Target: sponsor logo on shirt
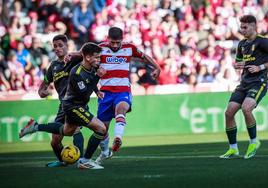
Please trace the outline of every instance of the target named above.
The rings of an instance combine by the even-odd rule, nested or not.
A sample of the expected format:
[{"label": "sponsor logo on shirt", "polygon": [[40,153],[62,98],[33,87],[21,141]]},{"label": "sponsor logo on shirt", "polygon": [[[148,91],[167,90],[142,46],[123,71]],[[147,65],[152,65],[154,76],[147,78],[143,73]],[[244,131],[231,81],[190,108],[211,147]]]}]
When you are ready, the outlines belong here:
[{"label": "sponsor logo on shirt", "polygon": [[115,56],[111,56],[113,57],[106,57],[106,62],[109,63],[126,63],[127,59],[128,58],[119,57],[119,58]]}]

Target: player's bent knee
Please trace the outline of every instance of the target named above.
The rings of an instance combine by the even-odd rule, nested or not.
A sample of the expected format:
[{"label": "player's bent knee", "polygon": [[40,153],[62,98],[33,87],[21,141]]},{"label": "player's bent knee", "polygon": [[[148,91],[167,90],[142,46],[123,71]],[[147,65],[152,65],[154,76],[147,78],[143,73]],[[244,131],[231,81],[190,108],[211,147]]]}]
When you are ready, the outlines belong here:
[{"label": "player's bent knee", "polygon": [[107,130],[106,126],[102,123],[103,124],[98,124],[100,125],[96,128],[96,132],[103,134],[101,135],[106,135],[107,134]]},{"label": "player's bent knee", "polygon": [[72,136],[74,133],[77,127],[73,126],[66,125],[68,126],[64,126],[63,132],[64,136]]},{"label": "player's bent knee", "polygon": [[244,114],[247,114],[252,112],[252,109],[248,106],[245,105],[245,106],[242,105],[241,109]]},{"label": "player's bent knee", "polygon": [[61,144],[61,142],[63,138],[61,135],[52,134],[52,138],[51,142],[50,142],[52,147],[55,146],[59,146],[57,145]]},{"label": "player's bent knee", "polygon": [[225,111],[225,116],[226,118],[230,118],[234,117],[234,113],[232,111],[228,110]]}]

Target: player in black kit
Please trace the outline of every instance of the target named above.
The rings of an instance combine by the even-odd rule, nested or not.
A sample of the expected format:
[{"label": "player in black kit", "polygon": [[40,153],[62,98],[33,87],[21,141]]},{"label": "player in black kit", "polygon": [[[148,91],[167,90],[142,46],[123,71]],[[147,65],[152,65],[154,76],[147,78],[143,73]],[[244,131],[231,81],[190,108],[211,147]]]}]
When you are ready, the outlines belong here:
[{"label": "player in black kit", "polygon": [[246,38],[239,42],[237,49],[236,60],[234,67],[237,69],[243,69],[240,83],[232,94],[225,114],[226,126],[226,132],[228,139],[230,147],[228,151],[224,154],[219,157],[227,159],[235,157],[239,155],[239,152],[236,139],[237,133],[237,129],[235,120],[234,116],[240,108],[242,110],[250,139],[250,142],[246,153],[244,156],[245,160],[254,157],[258,148],[260,147],[260,142],[257,138],[256,129],[256,121],[252,113],[254,109],[265,95],[267,91],[267,77],[268,57],[268,39],[264,37],[257,34],[257,22],[255,17],[251,15],[245,15],[240,18],[241,25],[240,27],[242,35]]},{"label": "player in black kit", "polygon": [[91,158],[93,154],[97,148],[101,140],[104,139],[107,133],[105,125],[99,119],[95,117],[89,112],[87,108],[87,104],[93,91],[97,93],[98,97],[103,98],[103,93],[100,91],[98,91],[97,85],[99,78],[97,69],[99,65],[100,56],[101,48],[97,45],[93,43],[86,43],[81,50],[83,57],[83,62],[72,69],[69,76],[68,83],[67,91],[65,96],[62,102],[63,109],[65,114],[65,124],[57,122],[45,124],[39,124],[33,120],[30,120],[26,126],[22,129],[19,136],[21,138],[26,135],[39,131],[43,131],[51,133],[69,136],[73,135],[78,126],[84,126],[94,131],[92,135],[89,139],[86,151],[83,158],[80,158],[78,162],[78,168],[98,169],[102,169],[103,167],[95,163]]},{"label": "player in black kit", "polygon": [[[58,58],[57,60],[52,61],[47,71],[43,81],[40,86],[38,92],[41,98],[46,98],[51,92],[50,87],[53,82],[58,95],[60,102],[57,115],[54,122],[65,123],[65,116],[62,107],[62,100],[66,92],[69,73],[73,67],[81,62],[82,58],[77,57],[73,58],[68,62],[64,62],[64,57],[68,54],[68,49],[67,45],[68,39],[65,35],[56,35],[53,39],[53,48],[55,53]],[[54,167],[65,166],[64,162],[62,162],[61,156],[61,152],[63,148],[62,142],[63,136],[55,134],[52,135],[51,145],[55,154],[59,161],[55,161],[47,163],[47,167]],[[74,145],[78,147],[81,153],[83,153],[84,139],[79,127],[78,127],[73,137],[73,141]]]}]

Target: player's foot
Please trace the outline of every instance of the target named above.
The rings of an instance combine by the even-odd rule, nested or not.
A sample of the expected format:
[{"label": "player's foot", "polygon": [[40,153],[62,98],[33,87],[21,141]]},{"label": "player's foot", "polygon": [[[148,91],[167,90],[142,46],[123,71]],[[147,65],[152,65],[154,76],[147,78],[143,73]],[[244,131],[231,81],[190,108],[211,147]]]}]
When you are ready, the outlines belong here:
[{"label": "player's foot", "polygon": [[106,160],[112,157],[113,155],[113,153],[110,149],[108,155],[106,155],[103,153],[100,154],[95,161],[97,164],[101,165],[104,161],[105,160]]},{"label": "player's foot", "polygon": [[48,167],[62,167],[67,166],[67,164],[61,161],[52,161],[54,162],[50,162],[45,165]]},{"label": "player's foot", "polygon": [[83,159],[79,159],[77,163],[77,167],[81,169],[103,169],[105,168],[99,165],[94,161],[90,159],[88,160]]},{"label": "player's foot", "polygon": [[257,140],[256,143],[250,143],[247,150],[246,154],[244,155],[244,159],[248,159],[254,157],[261,144],[259,140]]},{"label": "player's foot", "polygon": [[225,154],[224,154],[220,156],[220,158],[225,159],[229,159],[234,158],[239,156],[239,150],[238,149],[230,148],[229,149]]},{"label": "player's foot", "polygon": [[26,125],[22,128],[19,134],[19,138],[21,138],[25,136],[26,135],[33,133],[37,131],[36,126],[38,125],[37,122],[32,119],[30,119]]},{"label": "player's foot", "polygon": [[113,142],[112,151],[115,152],[119,151],[120,147],[122,144],[121,138],[117,137],[116,137]]}]

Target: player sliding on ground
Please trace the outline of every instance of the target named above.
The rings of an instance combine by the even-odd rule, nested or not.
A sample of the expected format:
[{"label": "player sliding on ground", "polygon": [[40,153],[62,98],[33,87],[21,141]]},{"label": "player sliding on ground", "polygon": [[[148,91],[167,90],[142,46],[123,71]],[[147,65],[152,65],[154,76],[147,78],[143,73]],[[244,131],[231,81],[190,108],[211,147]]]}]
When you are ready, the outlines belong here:
[{"label": "player sliding on ground", "polygon": [[30,120],[26,126],[22,128],[19,134],[20,138],[28,134],[34,133],[38,131],[42,131],[66,136],[72,136],[79,125],[80,126],[84,126],[94,131],[94,132],[89,139],[87,147],[83,158],[80,158],[78,162],[78,168],[97,169],[103,169],[103,167],[95,163],[91,158],[93,154],[97,148],[101,140],[105,138],[107,132],[104,124],[99,119],[95,117],[88,111],[87,104],[93,91],[98,94],[98,97],[103,98],[103,93],[98,90],[97,85],[99,78],[97,70],[99,63],[100,53],[102,48],[97,45],[93,43],[86,43],[81,50],[83,57],[83,62],[72,69],[69,76],[67,91],[65,96],[62,101],[63,111],[64,111],[66,120],[64,125],[58,122],[45,124],[38,124],[35,120]]}]

